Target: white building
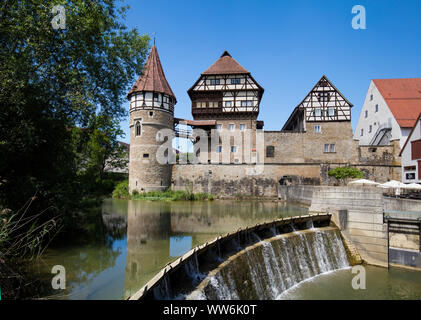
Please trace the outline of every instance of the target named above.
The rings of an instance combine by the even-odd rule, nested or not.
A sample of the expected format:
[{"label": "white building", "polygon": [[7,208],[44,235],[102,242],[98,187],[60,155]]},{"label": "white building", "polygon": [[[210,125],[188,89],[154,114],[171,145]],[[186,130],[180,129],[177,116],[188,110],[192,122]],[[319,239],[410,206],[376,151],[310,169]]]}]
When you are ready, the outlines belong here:
[{"label": "white building", "polygon": [[411,131],[400,153],[402,166],[402,182],[407,183],[421,183],[421,127],[420,120],[421,112],[416,121],[414,126]]},{"label": "white building", "polygon": [[354,139],[358,140],[360,145],[389,145],[390,141],[398,140],[400,148],[402,148],[421,110],[421,78],[413,78],[409,79],[375,79],[371,81],[354,134]]}]

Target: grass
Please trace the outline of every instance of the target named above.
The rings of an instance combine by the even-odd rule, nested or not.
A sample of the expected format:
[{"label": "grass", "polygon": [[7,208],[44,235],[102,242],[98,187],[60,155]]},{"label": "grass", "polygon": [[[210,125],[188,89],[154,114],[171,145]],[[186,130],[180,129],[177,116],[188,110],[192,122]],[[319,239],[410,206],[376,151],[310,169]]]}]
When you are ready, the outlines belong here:
[{"label": "grass", "polygon": [[194,193],[188,190],[180,190],[176,191],[169,189],[165,191],[156,191],[144,192],[140,193],[135,190],[132,194],[129,193],[128,180],[125,180],[116,186],[113,192],[113,198],[125,199],[140,200],[161,200],[174,201],[183,200],[187,201],[208,200],[214,200],[214,198],[211,194],[203,193]]},{"label": "grass", "polygon": [[136,200],[159,200],[176,201],[183,200],[187,201],[208,200],[214,200],[213,196],[205,193],[195,193],[183,190],[174,191],[174,190],[169,189],[165,191],[153,191],[141,193],[136,192],[132,192],[131,199]]}]

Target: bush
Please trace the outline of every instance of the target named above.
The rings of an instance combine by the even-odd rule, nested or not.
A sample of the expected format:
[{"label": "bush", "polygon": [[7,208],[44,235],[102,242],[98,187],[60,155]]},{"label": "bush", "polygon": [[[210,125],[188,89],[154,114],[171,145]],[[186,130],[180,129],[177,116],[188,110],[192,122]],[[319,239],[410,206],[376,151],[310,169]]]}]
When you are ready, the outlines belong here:
[{"label": "bush", "polygon": [[336,168],[328,171],[328,175],[332,177],[334,177],[339,181],[344,183],[345,185],[349,178],[364,178],[364,173],[356,168],[350,167],[338,167]]},{"label": "bush", "polygon": [[112,194],[113,198],[128,199],[130,198],[129,189],[128,180],[124,180],[116,185]]},{"label": "bush", "polygon": [[213,196],[205,193],[198,193],[196,194],[188,190],[178,190],[176,191],[169,189],[165,191],[151,191],[147,192],[139,193],[135,190],[132,192],[131,199],[137,200],[161,200],[178,201],[182,200],[186,201],[203,200],[214,200]]}]

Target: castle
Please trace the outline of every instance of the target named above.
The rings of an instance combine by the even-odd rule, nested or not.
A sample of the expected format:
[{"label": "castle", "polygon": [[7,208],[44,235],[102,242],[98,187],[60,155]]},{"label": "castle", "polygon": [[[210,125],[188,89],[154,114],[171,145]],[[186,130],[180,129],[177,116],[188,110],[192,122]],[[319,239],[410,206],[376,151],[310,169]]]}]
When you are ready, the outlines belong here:
[{"label": "castle", "polygon": [[[326,76],[322,77],[295,108],[280,131],[263,131],[264,122],[258,119],[261,100],[264,90],[248,71],[243,68],[226,50],[217,61],[204,71],[189,90],[193,120],[174,118],[174,107],[177,101],[166,79],[155,44],[151,50],[143,71],[128,94],[130,105],[130,145],[129,190],[138,192],[192,187],[195,192],[205,192],[222,196],[246,195],[261,196],[276,196],[278,183],[330,184],[334,182],[327,174],[328,170],[338,166],[352,166],[363,170],[367,178],[382,182],[392,179],[400,179],[399,144],[378,147],[360,146],[353,136],[351,121],[351,104]],[[157,155],[165,141],[171,146],[164,153],[169,160],[172,156],[171,141],[175,137],[186,137],[194,143],[194,155],[198,160],[192,162],[159,162]],[[185,125],[200,133],[190,134],[179,129],[180,125]],[[164,129],[174,131],[174,136],[163,137]]]}]

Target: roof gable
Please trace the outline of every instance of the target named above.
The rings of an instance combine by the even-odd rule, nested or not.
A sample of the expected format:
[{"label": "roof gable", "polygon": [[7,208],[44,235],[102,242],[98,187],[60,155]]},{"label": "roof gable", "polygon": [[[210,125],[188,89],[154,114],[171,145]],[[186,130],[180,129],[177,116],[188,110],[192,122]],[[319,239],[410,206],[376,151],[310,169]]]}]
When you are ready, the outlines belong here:
[{"label": "roof gable", "polygon": [[388,106],[400,127],[408,128],[413,127],[414,124],[421,111],[421,78],[409,78],[405,79],[372,79],[376,87]]},{"label": "roof gable", "polygon": [[129,95],[135,92],[149,91],[153,92],[157,92],[167,94],[175,99],[175,96],[170,87],[165,76],[156,47],[157,46],[153,45],[141,75],[139,77],[128,94]]},{"label": "roof gable", "polygon": [[244,68],[226,51],[224,51],[224,52],[219,59],[215,62],[205,71],[201,74],[248,74],[249,72]]}]

